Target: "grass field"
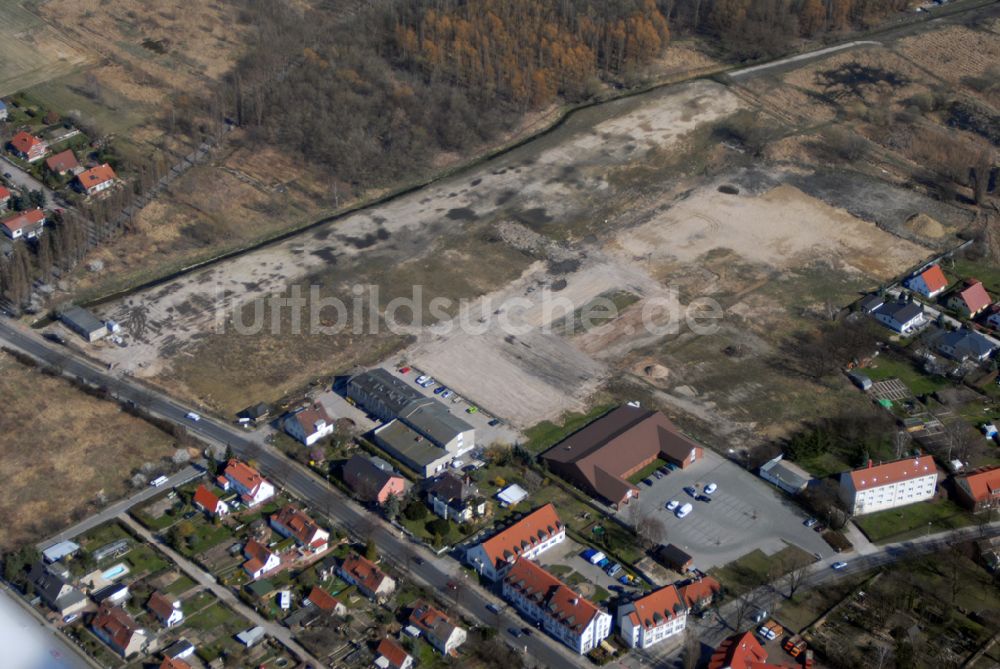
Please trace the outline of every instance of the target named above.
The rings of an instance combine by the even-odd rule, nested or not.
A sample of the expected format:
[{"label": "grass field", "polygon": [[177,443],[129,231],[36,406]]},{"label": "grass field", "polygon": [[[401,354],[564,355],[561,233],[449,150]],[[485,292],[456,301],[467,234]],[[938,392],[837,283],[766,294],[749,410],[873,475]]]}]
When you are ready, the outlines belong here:
[{"label": "grass field", "polygon": [[788,564],[807,564],[815,560],[810,554],[795,546],[789,545],[777,553],[769,556],[757,549],[722,567],[713,569],[709,572],[731,593],[739,594],[753,589],[764,583],[772,581],[786,571],[782,566]]},{"label": "grass field", "polygon": [[524,447],[533,454],[538,454],[554,445],[569,435],[577,431],[606,413],[613,407],[607,404],[600,404],[585,413],[573,413],[563,416],[560,425],[546,420],[526,430],[525,431],[526,441]]},{"label": "grass field", "polygon": [[6,96],[26,88],[69,73],[90,59],[85,51],[66,40],[34,14],[20,6],[16,1],[0,3],[0,96]]},{"label": "grass field", "polygon": [[865,369],[861,371],[874,381],[896,378],[900,379],[910,390],[914,395],[919,396],[930,394],[949,385],[945,379],[928,376],[915,367],[911,361],[898,358],[889,354],[879,356],[874,366]]},{"label": "grass field", "polygon": [[913,504],[903,507],[865,515],[855,518],[855,523],[872,542],[879,543],[898,542],[928,533],[934,533],[946,530],[968,526],[974,522],[974,518],[963,509],[949,500],[941,499]]},{"label": "grass field", "polygon": [[107,501],[129,492],[128,480],[134,470],[147,462],[156,462],[173,453],[173,438],[139,419],[122,412],[116,404],[90,397],[63,380],[47,376],[22,365],[6,354],[0,354],[0,397],[4,397],[4,408],[0,415],[0,434],[4,434],[0,475],[8,483],[0,507],[6,521],[0,529],[0,544],[11,546],[43,536],[89,513],[96,498],[102,494]]}]

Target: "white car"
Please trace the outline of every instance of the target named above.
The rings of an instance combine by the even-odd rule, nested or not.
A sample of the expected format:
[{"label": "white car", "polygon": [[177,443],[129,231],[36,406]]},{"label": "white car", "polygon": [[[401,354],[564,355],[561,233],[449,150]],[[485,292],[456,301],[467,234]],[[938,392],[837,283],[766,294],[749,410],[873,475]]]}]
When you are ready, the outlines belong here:
[{"label": "white car", "polygon": [[693,507],[690,503],[685,503],[684,505],[679,507],[675,513],[678,518],[681,519],[685,517],[692,511]]},{"label": "white car", "polygon": [[415,381],[416,385],[421,385],[425,382],[430,378],[428,375],[420,375]]},{"label": "white car", "polygon": [[186,418],[190,420],[195,422],[200,421],[200,415],[194,412],[190,412],[186,413]]},{"label": "white car", "polygon": [[679,502],[676,500],[671,500],[666,504],[666,509],[669,511],[675,511],[679,505]]},{"label": "white car", "polygon": [[774,640],[777,635],[774,630],[765,626],[761,626],[758,631],[758,635],[765,639],[770,640]]},{"label": "white car", "polygon": [[708,495],[712,494],[716,491],[718,487],[716,483],[708,483],[703,490],[704,494],[708,494]]},{"label": "white car", "polygon": [[838,571],[843,569],[847,567],[847,563],[842,561],[839,561],[832,564],[831,568]]}]

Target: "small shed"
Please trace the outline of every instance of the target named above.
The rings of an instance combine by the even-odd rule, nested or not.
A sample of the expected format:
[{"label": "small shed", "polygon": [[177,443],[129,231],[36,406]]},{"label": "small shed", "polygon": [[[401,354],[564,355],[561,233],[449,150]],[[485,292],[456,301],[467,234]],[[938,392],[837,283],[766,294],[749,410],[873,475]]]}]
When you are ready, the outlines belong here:
[{"label": "small shed", "polygon": [[512,484],[500,492],[497,496],[502,505],[507,506],[511,506],[527,498],[529,494],[522,487],[517,484]]},{"label": "small shed", "polygon": [[693,567],[693,557],[677,546],[673,544],[662,545],[654,552],[654,559],[669,568],[681,573],[685,573]]},{"label": "small shed", "polygon": [[763,465],[759,471],[761,478],[790,494],[797,494],[806,488],[811,479],[810,475],[798,466],[783,460],[783,455],[779,455]]},{"label": "small shed", "polygon": [[74,555],[80,548],[78,544],[68,540],[59,542],[41,552],[46,563],[51,563],[59,561],[65,557]]},{"label": "small shed", "polygon": [[74,305],[60,311],[58,315],[60,320],[69,328],[84,338],[87,342],[94,342],[104,337],[108,332],[104,323],[88,310]]},{"label": "small shed", "polygon": [[259,626],[254,627],[243,631],[237,634],[235,638],[245,646],[249,648],[263,640],[265,633],[264,627]]}]

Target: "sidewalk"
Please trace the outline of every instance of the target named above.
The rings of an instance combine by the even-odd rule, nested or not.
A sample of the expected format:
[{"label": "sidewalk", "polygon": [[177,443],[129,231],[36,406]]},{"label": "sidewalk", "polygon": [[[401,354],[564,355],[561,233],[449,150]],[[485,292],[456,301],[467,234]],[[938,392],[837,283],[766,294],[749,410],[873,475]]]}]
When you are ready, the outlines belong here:
[{"label": "sidewalk", "polygon": [[276,639],[294,653],[302,661],[310,663],[317,668],[326,665],[312,656],[294,640],[289,629],[271,621],[266,620],[245,604],[229,589],[219,584],[213,576],[157,540],[154,535],[124,512],[117,518],[150,544],[154,545],[177,565],[185,573],[214,594],[221,600],[250,621],[254,625],[262,627],[266,633]]},{"label": "sidewalk", "polygon": [[853,546],[856,553],[860,555],[869,555],[877,553],[880,551],[879,547],[872,543],[856,525],[850,520],[843,528],[844,533]]}]

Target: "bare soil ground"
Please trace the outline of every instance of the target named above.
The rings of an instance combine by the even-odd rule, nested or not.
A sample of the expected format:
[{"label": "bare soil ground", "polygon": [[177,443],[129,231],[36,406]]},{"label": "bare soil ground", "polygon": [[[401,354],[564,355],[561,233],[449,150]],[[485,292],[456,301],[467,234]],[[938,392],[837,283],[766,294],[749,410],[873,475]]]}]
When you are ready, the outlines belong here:
[{"label": "bare soil ground", "polygon": [[120,411],[116,404],[88,396],[63,380],[47,376],[22,365],[6,354],[0,353],[0,394],[4,399],[4,410],[0,414],[0,431],[3,435],[0,473],[6,483],[6,490],[0,505],[5,520],[0,529],[0,546],[6,548],[37,539],[89,513],[93,503],[101,496],[108,501],[128,492],[128,480],[133,470],[148,462],[155,462],[173,453],[173,438],[143,421]]},{"label": "bare soil ground", "polygon": [[72,43],[18,3],[13,1],[0,4],[0,96],[6,96],[48,80],[68,73],[92,60],[95,55],[82,46]]}]

